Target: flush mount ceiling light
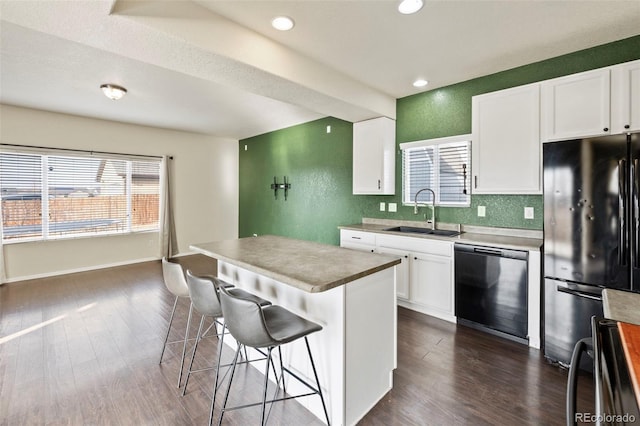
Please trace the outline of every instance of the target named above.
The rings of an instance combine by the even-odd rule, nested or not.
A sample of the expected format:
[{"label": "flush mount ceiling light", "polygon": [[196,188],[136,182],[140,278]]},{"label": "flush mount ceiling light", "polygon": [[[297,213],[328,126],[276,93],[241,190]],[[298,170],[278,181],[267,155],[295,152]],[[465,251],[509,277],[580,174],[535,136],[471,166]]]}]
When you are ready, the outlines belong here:
[{"label": "flush mount ceiling light", "polygon": [[294,26],[295,25],[294,21],[290,17],[284,16],[276,16],[271,22],[272,26],[276,29],[282,31],[286,31],[291,30]]},{"label": "flush mount ceiling light", "polygon": [[412,14],[418,12],[423,6],[423,0],[402,0],[398,6],[398,11],[402,14]]},{"label": "flush mount ceiling light", "polygon": [[419,88],[420,88],[424,87],[428,85],[428,81],[423,79],[418,79],[413,82],[413,86]]},{"label": "flush mount ceiling light", "polygon": [[122,98],[127,92],[125,88],[117,85],[111,84],[104,84],[100,86],[105,96],[112,100],[118,100]]}]

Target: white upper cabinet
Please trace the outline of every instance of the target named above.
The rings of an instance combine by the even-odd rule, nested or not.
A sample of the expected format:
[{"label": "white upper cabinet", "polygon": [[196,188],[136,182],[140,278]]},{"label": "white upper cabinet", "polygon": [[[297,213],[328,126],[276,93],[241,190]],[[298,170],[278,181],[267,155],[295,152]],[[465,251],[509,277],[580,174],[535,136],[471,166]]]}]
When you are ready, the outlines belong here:
[{"label": "white upper cabinet", "polygon": [[604,135],[611,134],[610,115],[610,68],[604,68],[544,81],[541,84],[541,130],[543,142]]},{"label": "white upper cabinet", "polygon": [[541,194],[541,148],[539,131],[540,127],[540,85],[536,83],[472,97],[472,150],[473,194]]},{"label": "white upper cabinet", "polygon": [[638,60],[611,67],[611,118],[612,132],[616,134],[630,131],[635,132],[640,131],[640,60]]},{"label": "white upper cabinet", "polygon": [[353,124],[353,194],[395,195],[395,121],[385,117],[359,122]]}]

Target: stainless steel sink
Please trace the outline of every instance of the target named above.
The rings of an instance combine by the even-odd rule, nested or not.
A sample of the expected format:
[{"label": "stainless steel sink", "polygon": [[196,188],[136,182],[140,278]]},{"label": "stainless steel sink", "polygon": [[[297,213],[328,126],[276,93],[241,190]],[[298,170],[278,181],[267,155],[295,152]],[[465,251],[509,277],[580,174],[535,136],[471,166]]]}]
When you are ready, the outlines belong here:
[{"label": "stainless steel sink", "polygon": [[386,231],[406,233],[413,233],[429,235],[433,235],[451,237],[456,236],[461,234],[461,232],[453,230],[446,230],[438,229],[432,230],[432,229],[416,227],[401,226],[384,229]]}]

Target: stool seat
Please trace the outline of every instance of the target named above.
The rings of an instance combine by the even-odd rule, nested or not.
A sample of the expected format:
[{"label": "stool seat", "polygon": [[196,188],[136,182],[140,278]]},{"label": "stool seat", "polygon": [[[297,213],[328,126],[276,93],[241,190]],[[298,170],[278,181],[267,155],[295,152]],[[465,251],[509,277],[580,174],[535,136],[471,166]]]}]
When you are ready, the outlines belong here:
[{"label": "stool seat", "polygon": [[321,326],[313,322],[307,320],[287,310],[280,306],[273,305],[263,308],[262,311],[266,327],[272,340],[258,347],[262,347],[275,346],[291,342],[314,332],[322,330]]}]

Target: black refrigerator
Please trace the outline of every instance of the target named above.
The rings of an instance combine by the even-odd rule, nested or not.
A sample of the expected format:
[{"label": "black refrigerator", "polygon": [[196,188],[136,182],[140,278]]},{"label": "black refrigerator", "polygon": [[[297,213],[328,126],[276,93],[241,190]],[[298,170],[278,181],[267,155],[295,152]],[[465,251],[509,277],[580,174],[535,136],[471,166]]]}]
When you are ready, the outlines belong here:
[{"label": "black refrigerator", "polygon": [[569,366],[573,347],[578,340],[591,336],[591,315],[603,316],[601,294],[604,287],[638,292],[640,281],[640,216],[638,199],[640,190],[640,134],[624,134],[543,144],[544,220],[544,354],[547,359]]}]

